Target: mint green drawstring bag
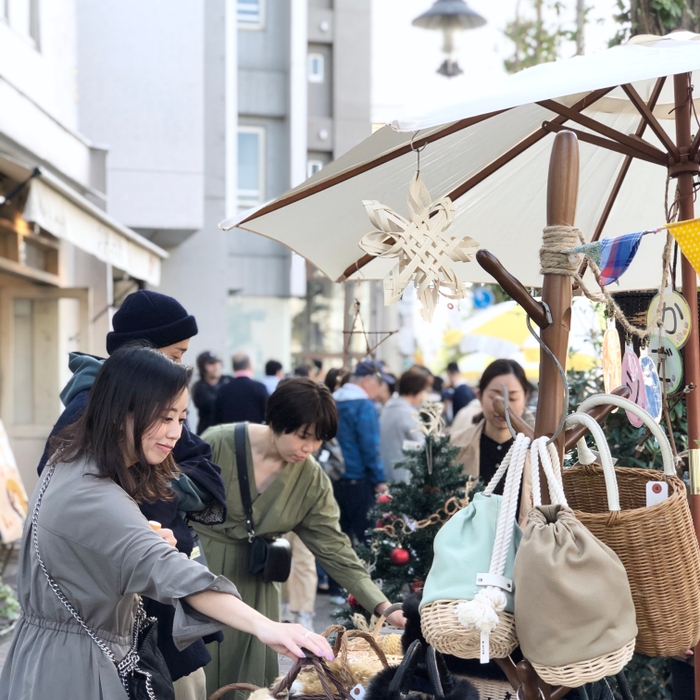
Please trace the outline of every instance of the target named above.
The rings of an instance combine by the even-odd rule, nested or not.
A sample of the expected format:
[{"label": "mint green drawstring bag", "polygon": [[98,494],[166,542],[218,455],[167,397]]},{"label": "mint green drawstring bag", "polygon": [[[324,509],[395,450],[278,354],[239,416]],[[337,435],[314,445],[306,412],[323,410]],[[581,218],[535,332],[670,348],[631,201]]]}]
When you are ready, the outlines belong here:
[{"label": "mint green drawstring bag", "polygon": [[[477,493],[469,505],[454,515],[438,532],[434,541],[434,560],[424,585],[421,609],[430,603],[440,600],[472,600],[483,587],[477,584],[477,575],[489,572],[502,500],[500,495],[486,496],[482,493]],[[508,550],[503,576],[512,581],[515,556],[523,531],[513,519],[513,536]],[[507,602],[504,610],[514,613],[514,597],[512,591],[505,591]]]},{"label": "mint green drawstring bag", "polygon": [[[439,531],[434,541],[434,559],[425,583],[420,609],[422,631],[427,641],[438,651],[464,658],[480,658],[482,663],[487,663],[491,656],[502,658],[510,654],[517,645],[514,620],[513,571],[515,556],[522,534],[516,518],[522,475],[529,451],[530,439],[520,433],[484,492],[476,494],[468,506],[454,515]],[[494,489],[507,472],[503,496],[493,495]]]}]

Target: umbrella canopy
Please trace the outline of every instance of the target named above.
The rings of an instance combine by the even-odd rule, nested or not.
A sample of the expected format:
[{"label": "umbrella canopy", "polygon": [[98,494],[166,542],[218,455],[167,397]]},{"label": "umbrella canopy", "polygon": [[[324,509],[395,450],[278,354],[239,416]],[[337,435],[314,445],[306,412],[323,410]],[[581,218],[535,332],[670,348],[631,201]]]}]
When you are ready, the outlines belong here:
[{"label": "umbrella canopy", "polygon": [[[498,256],[506,268],[526,285],[540,286],[538,250],[545,221],[548,162],[555,133],[565,128],[576,131],[580,142],[580,181],[577,224],[588,240],[657,227],[666,222],[664,204],[669,164],[685,160],[675,145],[673,74],[694,73],[691,83],[700,80],[700,36],[682,31],[663,37],[641,37],[598,54],[541,65],[503,79],[488,92],[417,119],[407,119],[383,128],[301,185],[276,200],[222,224],[223,228],[241,227],[279,241],[305,257],[333,280],[384,278],[395,262],[363,255],[358,246],[361,237],[373,229],[361,201],[373,198],[405,216],[408,185],[416,170],[415,148],[425,147],[421,154],[421,175],[434,200],[447,194],[456,204],[456,217],[447,233],[457,237],[470,236]],[[638,257],[614,289],[643,289],[658,286],[662,277],[660,261],[664,235],[644,236]],[[489,282],[493,279],[474,262],[452,264],[464,281]],[[696,158],[700,141],[697,135],[691,147],[690,160]]]},{"label": "umbrella canopy", "polygon": [[[488,358],[504,358],[519,361],[534,377],[538,376],[540,347],[527,328],[525,311],[514,301],[506,301],[472,315],[461,328],[462,335],[459,345],[461,351],[469,354],[459,362],[462,370],[462,362],[469,362],[469,369],[480,375],[479,369],[484,370]],[[599,364],[599,351],[595,344],[600,342],[601,330],[601,321],[592,304],[586,299],[580,297],[575,299],[572,306],[571,327],[567,368],[578,371],[589,369]],[[480,359],[480,363],[473,361],[472,354]]]}]

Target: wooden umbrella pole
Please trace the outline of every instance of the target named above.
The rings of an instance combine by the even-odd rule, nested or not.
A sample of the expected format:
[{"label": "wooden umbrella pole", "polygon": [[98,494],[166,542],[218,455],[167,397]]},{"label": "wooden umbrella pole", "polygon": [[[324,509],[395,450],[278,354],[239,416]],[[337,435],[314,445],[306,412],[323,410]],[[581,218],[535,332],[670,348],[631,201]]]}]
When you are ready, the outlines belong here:
[{"label": "wooden umbrella pole", "polygon": [[[547,200],[547,226],[574,226],[578,193],[579,171],[578,141],[574,133],[562,131],[555,138],[549,165]],[[541,338],[564,368],[566,364],[571,315],[572,277],[563,275],[545,274],[543,280],[542,301],[549,306],[553,322],[541,330]],[[559,424],[563,412],[569,408],[565,405],[564,386],[558,370],[550,357],[541,349],[540,354],[540,375],[538,405],[534,436],[553,435]],[[541,479],[543,503],[549,503],[549,496],[544,475]],[[565,437],[562,431],[556,442],[562,460]]]},{"label": "wooden umbrella pole", "polygon": [[[690,335],[685,346],[685,384],[693,388],[686,396],[690,486],[690,506],[695,528],[696,535],[700,540],[700,450],[697,443],[700,438],[700,357],[700,337],[698,325],[697,276],[694,269],[686,257],[682,256],[681,266],[682,274],[682,292],[689,306],[691,323]],[[680,220],[694,219],[693,175],[698,172],[699,166],[687,157],[691,146],[691,74],[674,75],[676,142],[681,158],[680,163],[670,167],[671,174],[676,176],[678,181],[679,205]],[[700,649],[700,643],[695,649],[695,697],[700,698],[700,665],[697,660]]]}]

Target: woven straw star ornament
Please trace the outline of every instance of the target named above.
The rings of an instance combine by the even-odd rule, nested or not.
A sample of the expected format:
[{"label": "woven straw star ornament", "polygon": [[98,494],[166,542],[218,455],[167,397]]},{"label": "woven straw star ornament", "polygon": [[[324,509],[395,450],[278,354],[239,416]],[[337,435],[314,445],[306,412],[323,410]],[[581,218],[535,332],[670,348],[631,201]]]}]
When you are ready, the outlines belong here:
[{"label": "woven straw star ornament", "polygon": [[371,256],[397,259],[396,264],[384,281],[384,304],[389,305],[398,301],[409,282],[414,281],[421,307],[421,315],[428,323],[432,319],[440,294],[450,299],[464,298],[466,294],[465,285],[458,277],[449,262],[468,262],[472,260],[479,244],[470,237],[457,238],[445,234],[453,220],[455,213],[454,203],[446,196],[433,203],[429,193],[417,171],[410,184],[408,198],[410,221],[388,207],[374,200],[364,200],[363,204],[371,222],[377,229],[363,236],[359,244],[360,248]]}]

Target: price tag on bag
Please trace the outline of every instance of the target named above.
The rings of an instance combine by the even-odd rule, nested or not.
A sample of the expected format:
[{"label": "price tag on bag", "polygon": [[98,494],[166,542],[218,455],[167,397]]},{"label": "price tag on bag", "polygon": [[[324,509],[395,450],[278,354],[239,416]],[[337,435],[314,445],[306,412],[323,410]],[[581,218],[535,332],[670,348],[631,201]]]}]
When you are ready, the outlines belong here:
[{"label": "price tag on bag", "polygon": [[662,502],[668,498],[668,484],[664,482],[656,481],[646,483],[646,505],[647,507],[655,505]]}]

